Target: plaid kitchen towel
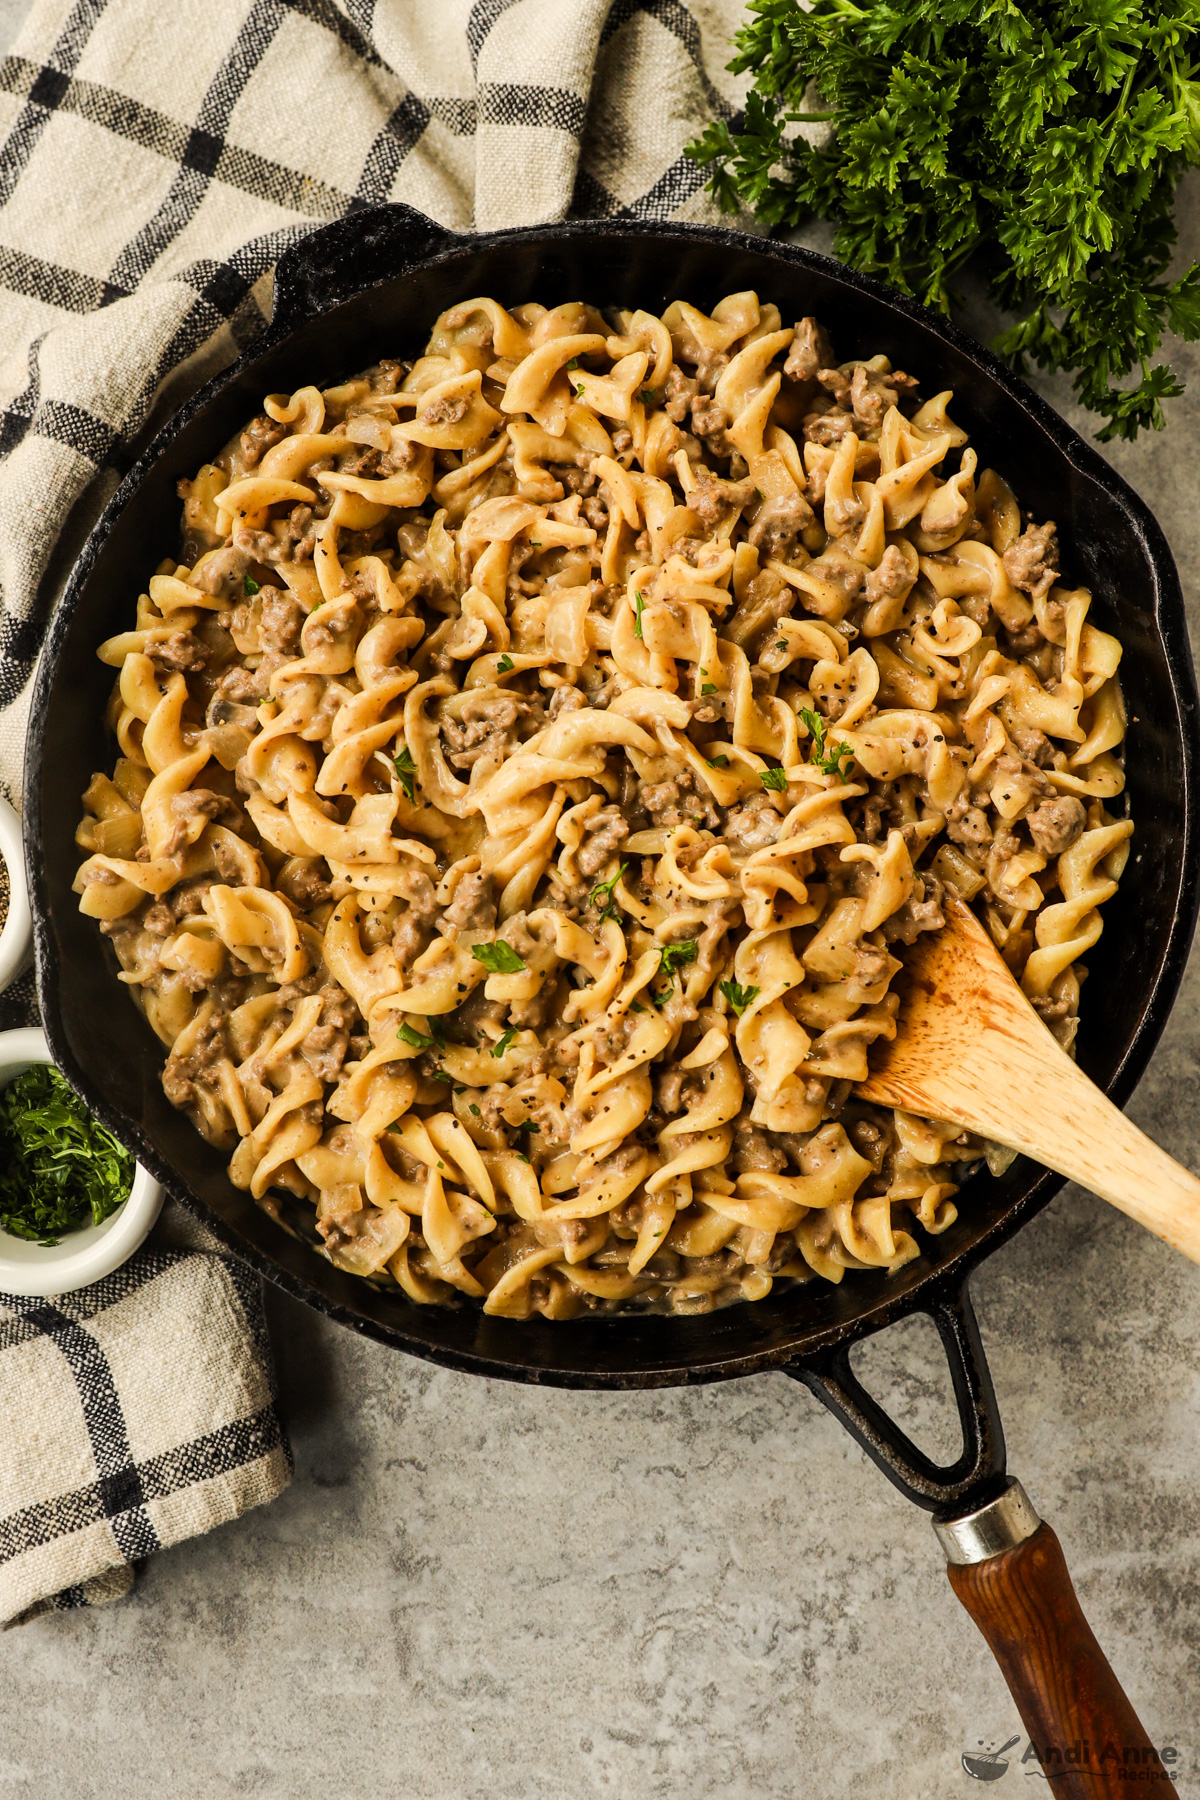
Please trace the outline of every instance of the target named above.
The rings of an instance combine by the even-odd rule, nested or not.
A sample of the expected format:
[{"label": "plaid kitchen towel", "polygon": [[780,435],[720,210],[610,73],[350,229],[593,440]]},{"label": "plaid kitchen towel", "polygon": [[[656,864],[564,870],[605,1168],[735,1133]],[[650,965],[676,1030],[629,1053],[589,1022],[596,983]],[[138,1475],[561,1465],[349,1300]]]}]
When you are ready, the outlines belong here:
[{"label": "plaid kitchen towel", "polygon": [[132,1586],[134,1561],[275,1498],[291,1477],[291,1460],[276,1404],[258,1280],[233,1259],[203,1250],[160,1248],[141,1250],[128,1264],[84,1290],[50,1301],[0,1295],[0,1406],[5,1449],[0,1457],[0,1623],[18,1623],[44,1612],[119,1598]]},{"label": "plaid kitchen towel", "polygon": [[[281,250],[315,228],[361,205],[402,200],[452,229],[501,229],[577,215],[704,220],[716,215],[684,147],[713,115],[731,116],[739,94],[722,69],[743,0],[37,0],[13,52],[0,63],[0,789],[18,799],[30,677],[62,570],[153,423],[253,340],[270,314],[271,270]],[[120,1596],[134,1560],[275,1497],[290,1476],[290,1461],[274,1404],[258,1283],[213,1247],[163,1249],[162,1227],[132,1264],[82,1293],[47,1304],[0,1297],[0,1620]],[[0,1027],[33,1021],[29,981],[0,998]]]}]

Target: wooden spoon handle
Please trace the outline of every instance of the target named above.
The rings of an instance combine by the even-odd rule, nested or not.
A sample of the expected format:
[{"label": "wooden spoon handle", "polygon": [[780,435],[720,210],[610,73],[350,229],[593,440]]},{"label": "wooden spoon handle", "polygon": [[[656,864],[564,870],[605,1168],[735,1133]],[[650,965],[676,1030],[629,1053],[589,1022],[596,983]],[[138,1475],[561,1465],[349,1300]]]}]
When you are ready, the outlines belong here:
[{"label": "wooden spoon handle", "polygon": [[1136,1127],[1065,1054],[1016,993],[1021,1010],[1011,1030],[1005,1021],[987,1020],[956,1039],[935,1045],[917,1081],[890,1068],[858,1087],[863,1098],[923,1115],[955,1121],[981,1136],[1017,1150],[1090,1189],[1193,1260],[1200,1263],[1200,1182]]},{"label": "wooden spoon handle", "polygon": [[856,1086],[861,1098],[933,1119],[953,1121],[982,1136],[1017,1150],[1091,1189],[1192,1259],[1200,1263],[1200,1183],[1148,1139],[1093,1085],[1056,1041],[1011,976],[978,918],[947,894],[945,929],[921,935],[908,966],[909,983],[895,1039],[875,1047],[870,1077]]},{"label": "wooden spoon handle", "polygon": [[1029,1079],[1038,1079],[1041,1090],[1035,1130],[1028,1105],[1022,1110],[1011,1093],[1004,1099],[1002,1112],[991,1120],[991,1136],[1029,1154],[1096,1193],[1193,1260],[1200,1263],[1200,1182],[1134,1125],[1064,1054],[1055,1064],[1025,1071]]},{"label": "wooden spoon handle", "polygon": [[987,1641],[1003,1673],[1053,1795],[1074,1800],[1092,1800],[1128,1794],[1130,1767],[1159,1769],[1159,1757],[1090,1628],[1080,1606],[1056,1534],[1044,1521],[1026,1541],[973,1564],[947,1568],[951,1586]]}]

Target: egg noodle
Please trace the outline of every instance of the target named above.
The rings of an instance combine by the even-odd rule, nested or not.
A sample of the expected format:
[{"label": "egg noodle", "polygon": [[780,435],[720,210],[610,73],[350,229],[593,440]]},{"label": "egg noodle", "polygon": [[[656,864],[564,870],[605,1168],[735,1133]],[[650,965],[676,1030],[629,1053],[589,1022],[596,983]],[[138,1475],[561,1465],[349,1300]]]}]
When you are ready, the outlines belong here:
[{"label": "egg noodle", "polygon": [[903,948],[942,924],[945,887],[972,903],[1042,1018],[1070,1046],[1087,952],[1123,866],[1132,825],[1105,810],[1123,786],[1120,644],[1088,621],[1090,594],[1060,582],[1054,525],[1025,524],[1004,480],[978,463],[942,392],[925,401],[883,355],[837,365],[822,327],[737,292],[706,314],[681,300],[653,313],[471,300],[444,312],[416,363],[387,360],[335,388],[282,394],[182,490],[183,542],[138,598],[136,623],[98,651],[117,674],[108,717],[121,755],[84,795],[79,902],[112,942],[128,985],[166,1046],[165,1092],[230,1159],[230,1178],[281,1221],[306,1202],[309,1237],[336,1266],[428,1304],[470,1298],[509,1318],[651,1307],[687,1314],[769,1294],[774,1282],[902,1266],[955,1218],[956,1173],[989,1150],[954,1127],[857,1101],[872,1042],[894,1036]]}]

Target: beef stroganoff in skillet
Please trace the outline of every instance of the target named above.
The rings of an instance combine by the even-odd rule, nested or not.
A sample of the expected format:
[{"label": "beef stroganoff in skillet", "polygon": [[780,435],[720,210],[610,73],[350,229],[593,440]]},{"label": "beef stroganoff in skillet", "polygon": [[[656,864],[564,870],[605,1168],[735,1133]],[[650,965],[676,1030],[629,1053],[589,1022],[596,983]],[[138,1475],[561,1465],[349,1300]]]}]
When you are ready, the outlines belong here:
[{"label": "beef stroganoff in skillet", "polygon": [[1026,522],[1001,474],[980,467],[944,392],[927,397],[883,356],[839,365],[822,327],[739,292],[706,314],[679,300],[662,314],[470,301],[442,314],[419,361],[385,361],[333,389],[274,396],[217,459],[184,484],[181,557],[161,561],[131,625],[98,652],[118,672],[109,714],[120,755],[85,793],[79,903],[113,942],[125,981],[168,1048],[163,1087],[211,1141],[231,1151],[230,1177],[278,1218],[285,1192],[314,1207],[317,1239],[335,1265],[427,1303],[472,1301],[508,1318],[654,1307],[685,1314],[767,1295],[775,1282],[902,1266],[955,1217],[956,1173],[988,1148],[952,1127],[857,1101],[871,1042],[894,1034],[904,947],[940,925],[946,887],[971,902],[1054,1035],[1069,1047],[1100,906],[1115,891],[1133,826],[1105,807],[1123,790],[1120,644],[1088,621],[1090,595],[1061,579],[1053,524]]}]

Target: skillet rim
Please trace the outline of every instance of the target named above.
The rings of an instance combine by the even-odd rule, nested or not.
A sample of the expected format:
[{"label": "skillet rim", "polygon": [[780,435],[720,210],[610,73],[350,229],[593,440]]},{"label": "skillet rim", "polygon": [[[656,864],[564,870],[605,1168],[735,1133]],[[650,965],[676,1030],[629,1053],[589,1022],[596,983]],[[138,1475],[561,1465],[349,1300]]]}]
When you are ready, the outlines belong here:
[{"label": "skillet rim", "polygon": [[[909,321],[954,350],[1000,387],[1070,468],[1099,487],[1127,518],[1154,577],[1153,627],[1163,647],[1175,712],[1171,735],[1181,745],[1183,781],[1179,896],[1164,949],[1127,1049],[1103,1090],[1121,1106],[1145,1071],[1178,995],[1200,904],[1197,773],[1200,768],[1200,717],[1181,586],[1166,536],[1141,496],[1044,399],[959,328],[883,283],[806,247],[725,228],[666,221],[586,219],[485,234],[454,234],[402,204],[358,210],[308,235],[278,259],[274,316],[251,346],[163,422],[111,496],[86,541],[48,625],[33,688],[26,744],[24,802],[26,855],[34,920],[38,992],[43,1022],[54,1058],[98,1118],[125,1139],[170,1193],[239,1259],[304,1303],[364,1336],[461,1372],[574,1388],[633,1389],[728,1379],[796,1363],[868,1336],[913,1313],[934,1313],[960,1291],[972,1271],[1035,1216],[1065,1184],[1064,1178],[1045,1170],[978,1238],[898,1294],[872,1283],[850,1318],[780,1330],[786,1342],[726,1355],[686,1350],[682,1319],[678,1361],[637,1368],[555,1367],[553,1354],[540,1364],[414,1338],[404,1329],[365,1316],[301,1279],[240,1235],[190,1191],[135,1120],[106,1099],[75,1060],[57,1004],[62,971],[50,925],[50,903],[40,855],[45,728],[61,651],[101,550],[119,517],[174,439],[253,365],[309,325],[378,285],[506,245],[551,245],[572,239],[671,238],[716,252],[725,248],[798,265]],[[391,236],[421,231],[421,254],[407,258],[403,241],[385,243],[383,272],[342,283],[344,271],[376,231]],[[492,1320],[528,1332],[562,1334],[562,1325]],[[313,305],[313,284],[324,284],[327,297]],[[588,1323],[619,1332],[616,1319]]]}]

